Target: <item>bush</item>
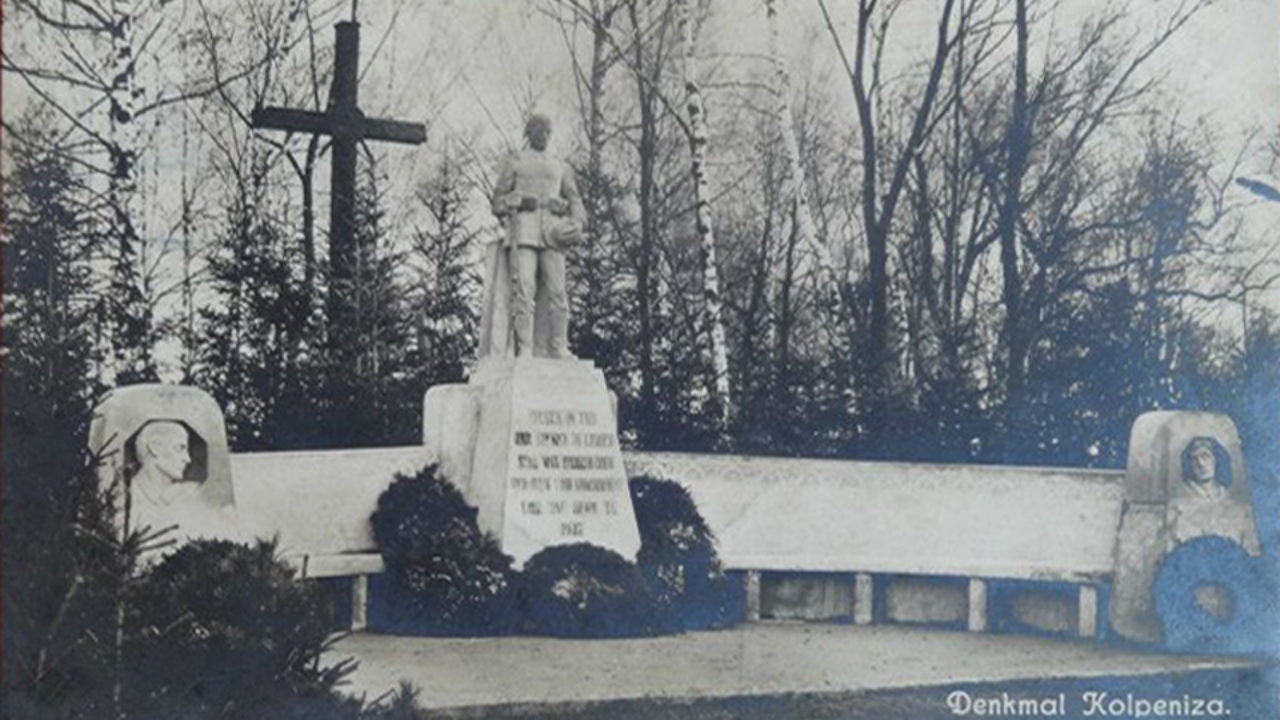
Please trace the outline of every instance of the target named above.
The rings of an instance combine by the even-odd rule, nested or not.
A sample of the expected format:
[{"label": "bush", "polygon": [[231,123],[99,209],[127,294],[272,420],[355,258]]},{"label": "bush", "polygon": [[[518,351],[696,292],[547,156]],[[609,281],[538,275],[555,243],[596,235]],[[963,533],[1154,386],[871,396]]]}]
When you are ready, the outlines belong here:
[{"label": "bush", "polygon": [[725,626],[741,616],[745,600],[722,570],[715,548],[715,538],[686,489],[676,482],[643,476],[631,479],[630,487],[642,544],[636,561],[654,596],[657,608],[666,626],[683,630]]},{"label": "bush", "polygon": [[438,475],[434,464],[411,476],[398,476],[378,500],[378,507],[372,518],[374,535],[396,595],[388,600],[393,609],[390,629],[421,634],[450,634],[482,635],[510,633],[516,623],[510,558],[502,553],[496,538],[480,531],[476,521],[477,510],[467,504],[457,489]]},{"label": "bush", "polygon": [[533,633],[565,637],[618,637],[656,634],[659,630],[653,597],[637,567],[614,552],[588,543],[547,547],[528,560],[522,573],[519,595],[522,609]]},{"label": "bush", "polygon": [[741,590],[723,573],[715,549],[715,539],[687,491],[675,482],[644,477],[630,481],[642,545],[635,565],[607,549],[585,544],[547,547],[529,560],[522,574],[514,571],[495,538],[478,530],[476,509],[467,504],[458,490],[438,476],[435,465],[409,477],[398,477],[380,498],[371,524],[386,567],[390,597],[376,595],[370,625],[391,632],[438,635],[489,635],[528,632],[569,637],[647,635],[662,632],[725,626],[742,615],[744,600]]},{"label": "bush", "polygon": [[[313,716],[355,717],[361,706],[333,698],[331,690],[349,669],[345,663],[323,668],[319,664],[332,621],[327,602],[317,585],[295,581],[292,570],[275,557],[274,543],[264,542],[251,546],[222,541],[197,541],[183,546],[133,583],[131,631],[125,650],[124,685],[134,717],[235,717],[248,708],[256,717],[272,707],[272,716],[287,717],[292,708],[308,708]],[[344,713],[321,714],[320,706]]]}]

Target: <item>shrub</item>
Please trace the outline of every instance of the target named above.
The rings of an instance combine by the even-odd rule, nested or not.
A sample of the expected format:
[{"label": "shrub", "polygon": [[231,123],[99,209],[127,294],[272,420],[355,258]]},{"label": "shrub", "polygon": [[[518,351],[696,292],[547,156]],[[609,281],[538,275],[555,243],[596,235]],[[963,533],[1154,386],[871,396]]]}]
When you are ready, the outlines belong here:
[{"label": "shrub", "polygon": [[428,466],[414,476],[398,477],[381,496],[371,524],[387,570],[389,597],[376,597],[370,623],[379,629],[419,634],[488,635],[525,631],[567,637],[650,635],[658,632],[723,626],[741,616],[744,603],[741,591],[723,574],[714,547],[715,539],[685,488],[673,482],[642,477],[630,482],[642,544],[636,565],[603,548],[587,544],[548,547],[529,560],[522,574],[514,571],[495,538],[478,530],[476,509],[466,503],[460,492]]},{"label": "shrub", "polygon": [[510,558],[502,553],[496,538],[480,531],[476,521],[477,510],[467,504],[457,489],[438,475],[434,464],[411,476],[398,476],[378,500],[378,507],[372,518],[374,535],[396,595],[388,600],[393,607],[391,629],[422,634],[501,634],[510,631],[515,621]]},{"label": "shrub", "polygon": [[657,608],[667,626],[676,629],[693,629],[723,626],[740,616],[744,601],[722,570],[715,548],[715,538],[686,489],[673,481],[642,476],[631,479],[630,487],[642,544],[636,561],[654,596]]},{"label": "shrub", "polygon": [[274,543],[264,542],[251,546],[222,541],[197,541],[185,545],[135,581],[131,593],[131,625],[135,628],[125,649],[125,688],[134,717],[169,717],[236,716],[247,707],[257,714],[271,707],[284,717],[286,708],[309,706],[315,712],[321,705],[337,710],[345,706],[329,692],[348,671],[348,664],[320,668],[320,656],[326,649],[331,620],[327,602],[317,585],[295,581],[292,570],[275,557]]},{"label": "shrub", "polygon": [[528,560],[521,578],[520,600],[531,629],[535,633],[566,637],[617,637],[655,634],[659,630],[652,596],[636,566],[610,550],[586,543],[547,547]]}]

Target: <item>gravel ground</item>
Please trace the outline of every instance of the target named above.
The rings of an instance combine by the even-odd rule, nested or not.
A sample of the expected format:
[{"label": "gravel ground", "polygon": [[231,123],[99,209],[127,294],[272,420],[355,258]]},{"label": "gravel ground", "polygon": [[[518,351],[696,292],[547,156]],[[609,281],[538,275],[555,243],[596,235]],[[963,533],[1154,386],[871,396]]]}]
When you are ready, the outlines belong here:
[{"label": "gravel ground", "polygon": [[421,705],[443,716],[604,718],[785,717],[916,718],[955,717],[945,701],[957,689],[970,689],[972,697],[1045,699],[1064,693],[1064,706],[1012,717],[1138,717],[1142,705],[1101,707],[1091,705],[1084,692],[1108,692],[1107,702],[1132,692],[1137,699],[1181,698],[1188,693],[1221,700],[1226,711],[1237,718],[1276,717],[1275,667],[1244,659],[1161,654],[1080,641],[1011,635],[981,634],[908,627],[760,623],[723,631],[641,639],[579,640],[527,637],[489,638],[432,638],[356,634],[339,641],[328,660],[351,657],[360,662],[346,691],[374,700],[406,680],[418,689]]}]

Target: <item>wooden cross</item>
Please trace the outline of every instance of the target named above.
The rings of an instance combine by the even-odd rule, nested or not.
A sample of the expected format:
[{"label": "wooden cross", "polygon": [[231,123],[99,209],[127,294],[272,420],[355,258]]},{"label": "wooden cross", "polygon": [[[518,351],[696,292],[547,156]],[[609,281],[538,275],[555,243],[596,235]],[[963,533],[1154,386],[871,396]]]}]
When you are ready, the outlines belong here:
[{"label": "wooden cross", "polygon": [[427,138],[424,124],[365,117],[358,104],[359,23],[352,20],[335,24],[335,65],[328,106],[325,112],[276,107],[256,107],[252,114],[252,125],[256,128],[293,131],[331,136],[330,266],[331,270],[330,298],[332,309],[335,289],[349,287],[354,279],[356,263],[355,231],[354,222],[356,150],[359,141],[368,139],[421,145]]}]

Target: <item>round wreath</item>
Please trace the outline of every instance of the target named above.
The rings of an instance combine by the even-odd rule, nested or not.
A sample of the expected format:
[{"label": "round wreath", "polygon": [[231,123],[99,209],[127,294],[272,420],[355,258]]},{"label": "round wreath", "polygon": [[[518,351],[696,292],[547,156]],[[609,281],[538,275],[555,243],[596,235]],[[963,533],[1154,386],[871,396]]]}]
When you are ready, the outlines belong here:
[{"label": "round wreath", "polygon": [[[1179,651],[1233,653],[1256,653],[1274,650],[1273,606],[1277,601],[1272,576],[1262,559],[1250,557],[1238,543],[1220,536],[1206,536],[1182,543],[1164,558],[1153,586],[1155,607],[1164,629],[1166,648]],[[1205,610],[1196,600],[1196,589],[1202,586],[1218,587],[1230,598],[1227,615],[1220,617]]]}]

